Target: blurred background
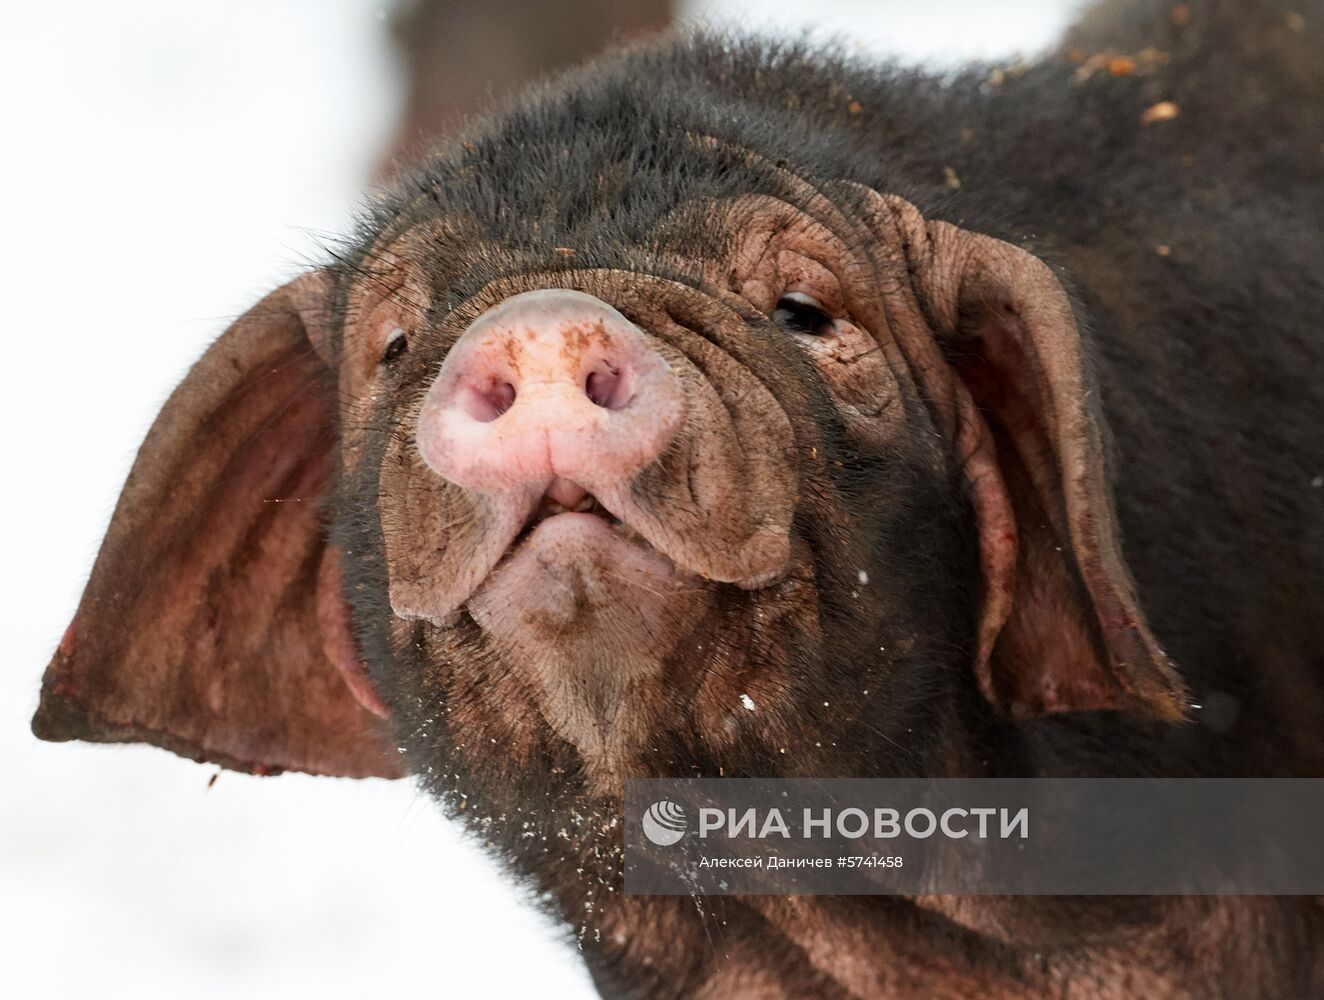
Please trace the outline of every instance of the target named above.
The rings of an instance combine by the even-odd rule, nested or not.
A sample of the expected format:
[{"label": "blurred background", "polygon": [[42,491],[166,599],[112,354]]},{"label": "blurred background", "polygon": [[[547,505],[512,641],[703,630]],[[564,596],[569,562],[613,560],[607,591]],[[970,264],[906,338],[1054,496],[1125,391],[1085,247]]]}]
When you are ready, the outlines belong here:
[{"label": "blurred background", "polygon": [[67,0],[61,4],[8,3],[0,15],[0,91],[4,108],[0,259],[4,310],[0,394],[5,476],[0,498],[0,651],[0,994],[9,997],[335,997],[415,995],[560,998],[593,996],[569,935],[537,912],[408,782],[249,777],[204,767],[149,748],[38,744],[28,730],[41,672],[70,618],[135,450],[168,392],[215,335],[257,298],[292,275],[348,224],[362,193],[490,98],[622,40],[685,22],[837,39],[867,54],[942,67],[970,59],[1004,60],[1048,48],[1080,4],[1059,0],[812,0],[464,0],[384,3],[379,0],[231,0],[224,4]]}]

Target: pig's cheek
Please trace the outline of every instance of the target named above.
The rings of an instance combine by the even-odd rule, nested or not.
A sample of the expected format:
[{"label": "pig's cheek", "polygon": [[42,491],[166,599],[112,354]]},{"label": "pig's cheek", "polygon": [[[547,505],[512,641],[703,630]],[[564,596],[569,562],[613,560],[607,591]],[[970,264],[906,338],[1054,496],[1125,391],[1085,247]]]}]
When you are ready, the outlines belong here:
[{"label": "pig's cheek", "polygon": [[377,363],[366,364],[361,360],[347,355],[340,368],[337,389],[341,401],[340,412],[339,441],[342,472],[349,473],[359,468],[366,442],[368,428],[389,426],[393,411],[391,390],[384,386]]},{"label": "pig's cheek", "polygon": [[408,656],[411,650],[416,648],[419,644],[418,635],[419,624],[417,622],[392,616],[389,625],[389,639],[391,648],[397,658]]},{"label": "pig's cheek", "polygon": [[[805,539],[794,538],[790,566],[786,578],[753,596],[752,628],[748,638],[749,646],[737,652],[718,645],[707,670],[707,679],[695,703],[695,728],[714,751],[722,753],[750,740],[769,742],[781,740],[799,712],[796,695],[801,681],[816,682],[816,677],[802,677],[803,663],[793,663],[790,649],[819,650],[822,645],[814,555]],[[735,693],[745,694],[756,707],[752,711]]]},{"label": "pig's cheek", "polygon": [[817,341],[808,341],[805,345],[850,431],[872,442],[884,443],[905,432],[904,411],[901,395],[901,381],[891,367],[884,352],[868,334],[843,319],[836,323],[837,335]]},{"label": "pig's cheek", "polygon": [[341,407],[339,452],[342,472],[348,474],[357,469],[362,459],[363,447],[363,428],[371,424],[371,408],[361,402],[358,398],[342,388],[342,397],[350,400]]}]

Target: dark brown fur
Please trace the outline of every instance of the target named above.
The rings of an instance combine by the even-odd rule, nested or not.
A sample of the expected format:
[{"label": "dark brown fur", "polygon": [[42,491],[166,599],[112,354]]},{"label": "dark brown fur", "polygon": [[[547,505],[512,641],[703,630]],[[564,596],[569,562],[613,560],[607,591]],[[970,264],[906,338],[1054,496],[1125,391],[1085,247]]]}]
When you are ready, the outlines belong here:
[{"label": "dark brown fur", "polygon": [[[286,353],[235,362],[228,333],[170,403],[139,458],[69,640],[51,665],[34,728],[46,738],[143,739],[232,767],[391,774],[404,765],[572,926],[604,995],[624,997],[840,996],[1299,997],[1324,994],[1319,905],[1296,899],[665,899],[622,896],[618,783],[623,776],[1324,775],[1324,692],[1318,622],[1324,619],[1324,337],[1324,79],[1321,5],[1207,0],[1174,17],[1167,4],[1112,4],[1088,15],[1063,52],[1009,72],[978,68],[944,81],[801,49],[699,38],[625,52],[479,123],[382,198],[310,296],[280,291],[240,328],[271,327]],[[544,287],[581,288],[615,305],[669,353],[694,400],[725,392],[632,487],[638,510],[674,531],[676,500],[702,491],[686,449],[726,446],[721,507],[687,539],[709,568],[673,593],[666,644],[647,650],[606,628],[604,648],[626,669],[557,718],[569,633],[553,627],[544,658],[514,656],[463,609],[444,623],[395,615],[392,590],[430,591],[456,576],[492,529],[483,502],[421,472],[411,437],[421,399],[451,344],[480,312],[509,294]],[[768,320],[788,273],[827,255],[845,316],[880,342],[887,365],[818,355]],[[318,650],[305,614],[327,538],[342,562],[361,655],[394,720],[391,732],[355,706]],[[339,391],[338,478],[325,536],[305,509],[261,502],[313,484]],[[793,495],[789,563],[769,585],[746,589],[714,581],[768,556],[765,527]],[[977,454],[997,469],[1019,532],[1012,581],[997,589],[996,488],[970,474]],[[409,351],[381,366],[382,330],[406,327]],[[773,202],[785,207],[756,254],[747,250]],[[1109,72],[1108,50],[1134,57],[1137,73]],[[289,443],[274,461],[261,444],[276,425]],[[1147,107],[1174,102],[1177,117],[1145,124]],[[577,621],[612,613],[584,595]],[[1006,598],[1011,616],[988,630],[989,608]],[[731,721],[742,692],[761,709]],[[212,509],[220,484],[249,484]],[[723,438],[715,412],[740,429]]]}]

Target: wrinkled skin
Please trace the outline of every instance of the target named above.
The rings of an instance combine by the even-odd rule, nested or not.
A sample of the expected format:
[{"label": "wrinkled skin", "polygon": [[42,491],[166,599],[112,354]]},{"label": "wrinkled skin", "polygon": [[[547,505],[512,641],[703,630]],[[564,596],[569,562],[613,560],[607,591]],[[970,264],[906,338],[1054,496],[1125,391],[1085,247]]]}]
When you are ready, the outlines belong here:
[{"label": "wrinkled skin", "polygon": [[[1308,471],[1324,468],[1317,435],[1324,397],[1300,372],[1322,360],[1319,337],[1302,336],[1321,306],[1319,232],[1293,220],[1320,217],[1321,69],[1269,3],[1253,12],[1208,3],[1201,37],[1157,11],[1080,29],[1080,44],[1172,48],[1168,76],[1092,80],[1053,60],[991,90],[982,73],[947,84],[857,69],[820,56],[695,40],[622,55],[475,128],[384,197],[340,261],[275,293],[221,340],[168,405],[138,461],[76,620],[48,674],[35,728],[47,738],[143,739],[242,769],[391,775],[403,768],[553,902],[607,996],[1301,996],[1322,990],[1318,908],[1294,900],[664,899],[621,895],[619,790],[625,777],[1115,774],[1321,774],[1318,580],[1324,537]],[[1182,89],[1230,22],[1253,44],[1236,53],[1273,101],[1222,101]],[[1230,155],[1201,100],[1218,105],[1241,136],[1273,134],[1273,164]],[[294,488],[331,493],[324,520],[252,502]],[[1151,133],[1138,116],[1152,96],[1179,96],[1184,114]],[[1260,198],[1260,217],[1217,201],[1226,191]],[[606,356],[630,363],[571,391]],[[1230,272],[1236,254],[1252,253],[1259,270]],[[942,179],[955,160],[960,193]]]},{"label": "wrinkled skin", "polygon": [[[882,650],[915,635],[960,643],[963,622],[940,623],[918,609],[921,602],[949,609],[958,595],[941,585],[930,595],[899,583],[917,577],[922,560],[970,561],[968,545],[949,527],[947,539],[911,534],[912,504],[941,509],[958,501],[923,475],[941,460],[914,446],[902,412],[869,428],[873,438],[847,446],[862,473],[845,482],[827,471],[845,428],[821,427],[835,410],[834,386],[809,377],[813,356],[784,332],[734,311],[747,305],[662,279],[645,279],[606,268],[545,276],[544,281],[590,290],[613,303],[666,346],[687,389],[685,428],[661,460],[609,491],[584,483],[624,524],[647,536],[558,555],[555,540],[529,538],[515,555],[533,546],[551,569],[521,567],[514,558],[477,582],[457,619],[442,629],[394,617],[388,640],[396,657],[422,643],[436,668],[398,671],[399,703],[422,697],[428,711],[414,723],[423,729],[445,704],[455,744],[487,745],[495,737],[518,774],[551,755],[606,795],[619,791],[620,775],[667,773],[646,744],[664,740],[686,759],[712,766],[733,751],[732,767],[764,766],[802,721],[794,717],[805,703],[833,693],[820,622],[835,619]],[[354,473],[378,480],[388,588],[395,600],[400,575],[434,593],[466,567],[492,564],[505,553],[538,497],[527,497],[503,525],[480,506],[486,497],[467,494],[420,467],[413,434],[417,410],[402,392],[401,411],[384,422],[393,429],[387,441],[364,440],[363,450],[388,456],[379,466],[369,460],[352,473],[342,494],[351,507],[364,490]],[[575,607],[559,608],[556,587],[510,577],[527,572],[575,574],[586,594]],[[427,332],[415,336],[407,364],[427,372],[446,347],[444,330],[430,353]],[[881,656],[877,672],[852,675],[841,697],[854,703],[888,665]],[[738,694],[747,692],[764,710],[753,717],[740,708]],[[769,268],[769,275],[738,274],[731,284],[781,278]],[[798,764],[813,774],[823,761],[807,751]],[[713,512],[697,525],[692,514],[694,500]],[[624,577],[594,563],[598,553],[613,568],[627,561]],[[772,539],[765,555],[750,523]],[[888,389],[886,369],[879,364],[875,389]],[[860,595],[859,572],[879,582]],[[495,682],[476,686],[475,663]],[[374,372],[373,379],[404,379],[404,373]],[[868,336],[851,327],[841,344]],[[913,725],[914,715],[900,711],[896,722]],[[800,390],[775,397],[769,386]],[[344,349],[356,348],[350,325]],[[857,511],[881,512],[864,522]]]}]

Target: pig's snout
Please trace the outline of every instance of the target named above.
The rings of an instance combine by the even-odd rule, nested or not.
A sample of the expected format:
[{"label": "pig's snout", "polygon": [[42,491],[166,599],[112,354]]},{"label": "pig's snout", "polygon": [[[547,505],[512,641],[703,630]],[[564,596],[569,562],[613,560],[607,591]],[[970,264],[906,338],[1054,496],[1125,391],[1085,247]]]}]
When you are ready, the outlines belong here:
[{"label": "pig's snout", "polygon": [[481,315],[461,336],[448,355],[426,397],[417,428],[417,445],[430,469],[460,487],[489,493],[545,487],[556,478],[569,480],[594,493],[617,485],[658,458],[684,421],[684,398],[679,378],[641,330],[614,308],[592,295],[570,290],[546,289],[515,295]]}]

